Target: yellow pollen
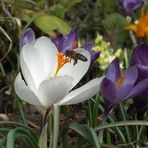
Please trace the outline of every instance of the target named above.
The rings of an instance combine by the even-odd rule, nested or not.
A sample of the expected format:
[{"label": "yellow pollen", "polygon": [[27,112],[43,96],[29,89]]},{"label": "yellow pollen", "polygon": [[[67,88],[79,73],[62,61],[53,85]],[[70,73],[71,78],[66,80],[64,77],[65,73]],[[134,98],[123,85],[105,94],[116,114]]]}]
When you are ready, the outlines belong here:
[{"label": "yellow pollen", "polygon": [[57,55],[58,59],[58,64],[57,69],[55,75],[55,77],[58,73],[61,67],[62,68],[66,63],[70,62],[69,59],[65,58],[65,54],[63,52],[59,52]]},{"label": "yellow pollen", "polygon": [[117,88],[122,85],[125,79],[125,76],[123,72],[122,71],[120,77],[116,83],[116,88]]}]

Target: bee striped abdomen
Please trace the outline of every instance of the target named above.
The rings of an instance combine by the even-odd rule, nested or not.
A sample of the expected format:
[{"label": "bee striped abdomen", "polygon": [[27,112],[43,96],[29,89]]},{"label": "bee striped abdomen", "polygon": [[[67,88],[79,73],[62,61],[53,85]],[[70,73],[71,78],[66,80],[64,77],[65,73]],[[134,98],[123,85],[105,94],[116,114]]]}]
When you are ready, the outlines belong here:
[{"label": "bee striped abdomen", "polygon": [[76,53],[76,57],[80,60],[83,61],[87,61],[87,58],[81,54],[80,53]]}]

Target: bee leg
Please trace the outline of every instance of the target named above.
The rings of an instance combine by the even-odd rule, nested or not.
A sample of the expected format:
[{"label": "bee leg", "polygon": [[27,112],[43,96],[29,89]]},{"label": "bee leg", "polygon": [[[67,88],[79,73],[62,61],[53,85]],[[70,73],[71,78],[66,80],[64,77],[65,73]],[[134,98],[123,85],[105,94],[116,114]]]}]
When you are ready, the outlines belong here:
[{"label": "bee leg", "polygon": [[69,59],[70,64],[72,59],[70,58],[69,58]]},{"label": "bee leg", "polygon": [[77,63],[77,60],[74,60],[73,66],[74,65],[78,64]]}]

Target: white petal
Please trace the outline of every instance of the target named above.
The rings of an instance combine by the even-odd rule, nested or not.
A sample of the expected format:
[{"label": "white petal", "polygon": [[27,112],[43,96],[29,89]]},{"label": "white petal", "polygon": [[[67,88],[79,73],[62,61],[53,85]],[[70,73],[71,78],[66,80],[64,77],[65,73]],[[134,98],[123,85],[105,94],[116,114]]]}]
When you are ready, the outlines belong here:
[{"label": "white petal", "polygon": [[38,99],[38,98],[31,89],[27,86],[26,85],[24,81],[22,80],[21,75],[20,73],[19,73],[16,78],[14,84],[15,91],[18,96],[23,100],[33,105],[41,105]]},{"label": "white petal", "polygon": [[[23,74],[25,77],[26,80],[27,74],[24,73],[28,70],[25,70],[28,69],[30,73],[36,86],[36,88],[37,90],[41,82],[49,77],[49,74],[55,73],[57,66],[57,50],[55,46],[54,48],[54,45],[49,39],[45,37],[42,37],[38,39],[34,45],[34,47],[32,44],[28,44],[24,45],[20,56],[21,60],[21,66]],[[27,66],[27,69],[26,66],[25,68],[23,63]],[[23,61],[22,63],[22,59],[23,59],[24,63]]]},{"label": "white petal", "polygon": [[[25,78],[25,80],[29,79],[27,77],[27,73],[25,72],[29,71],[32,77],[36,87],[37,90],[39,85],[46,77],[47,79],[47,74],[45,72],[44,68],[44,64],[42,58],[39,53],[36,49],[35,47],[34,47],[30,44],[26,44],[25,46],[24,44],[22,51],[20,55],[20,62],[23,75]],[[30,81],[28,84],[31,83]],[[24,66],[25,65],[27,66]]]},{"label": "white petal", "polygon": [[45,65],[44,64],[45,72],[46,73],[49,75],[54,76],[55,73],[57,68],[57,55],[58,51],[54,43],[52,43],[52,41],[48,38],[44,36],[39,38],[38,38],[34,46],[35,46],[35,47],[40,54]]},{"label": "white petal", "polygon": [[81,54],[87,58],[87,61],[84,61],[78,60],[78,63],[74,65],[73,66],[73,62],[65,64],[59,71],[58,74],[58,76],[62,76],[67,75],[73,78],[73,83],[72,81],[73,87],[82,79],[82,78],[88,70],[88,69],[90,65],[90,56],[89,52],[81,48],[77,48],[76,50],[75,48],[75,51]]},{"label": "white petal", "polygon": [[45,106],[48,107],[57,102],[65,97],[65,95],[67,95],[72,85],[72,78],[68,76],[63,76],[65,77],[57,77],[53,79],[43,81],[40,85],[38,93],[39,95],[40,101],[44,107]]},{"label": "white petal", "polygon": [[23,74],[23,76],[29,88],[35,92],[37,92],[37,89],[33,78],[30,72],[30,71],[27,66],[25,62],[24,61],[22,54],[20,60],[21,65],[21,69]]},{"label": "white petal", "polygon": [[90,98],[95,95],[95,94],[99,92],[100,88],[100,84],[102,80],[105,77],[99,77],[101,78],[96,78],[88,82],[88,83],[77,89],[72,91],[59,102],[57,103],[60,105],[65,105],[76,104],[84,101]]}]

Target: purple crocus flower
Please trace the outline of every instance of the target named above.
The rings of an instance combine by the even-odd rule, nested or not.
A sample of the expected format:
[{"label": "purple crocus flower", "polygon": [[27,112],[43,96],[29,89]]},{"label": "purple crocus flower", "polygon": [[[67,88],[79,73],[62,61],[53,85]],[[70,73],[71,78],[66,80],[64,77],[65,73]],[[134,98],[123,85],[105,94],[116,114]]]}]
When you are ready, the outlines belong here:
[{"label": "purple crocus flower", "polygon": [[[60,52],[64,52],[68,50],[72,50],[76,48],[78,48],[78,32],[76,27],[74,27],[71,32],[67,35],[58,37],[53,40],[54,43],[57,47],[59,51]],[[93,47],[93,42],[90,42],[86,44],[81,47],[83,48],[89,51],[89,52],[91,56],[91,61],[95,61],[99,56],[100,55],[100,51],[96,52],[94,52],[90,49]]]},{"label": "purple crocus flower", "polygon": [[111,108],[115,105],[129,98],[135,97],[136,96],[142,92],[146,87],[147,83],[146,81],[141,81],[135,85],[135,83],[138,77],[138,71],[136,67],[134,66],[129,67],[129,68],[124,71],[121,71],[119,65],[119,59],[117,58],[115,58],[110,65],[107,71],[106,77],[102,80],[101,87],[101,93],[104,99],[104,101],[106,109],[107,114],[108,114]]},{"label": "purple crocus flower", "polygon": [[[60,36],[54,39],[53,40],[53,41],[57,48],[59,52],[64,52],[68,50],[72,50],[76,48],[78,48],[78,32],[76,27],[74,27],[71,32],[67,35],[63,36]],[[20,48],[21,50],[24,45],[24,44],[29,43],[33,43],[34,40],[35,42],[35,34],[34,32],[30,27],[26,32],[22,34],[20,41]],[[95,61],[99,56],[101,52],[100,51],[96,52],[94,52],[90,49],[93,47],[93,42],[90,42],[86,44],[81,47],[83,48],[89,51],[89,52],[91,56],[91,61]]]},{"label": "purple crocus flower", "polygon": [[[144,43],[139,44],[135,49],[134,49],[131,60],[131,65],[136,65],[138,70],[138,78],[136,82],[137,83],[138,83],[142,80],[145,81],[143,80],[147,81],[148,77],[148,45]],[[133,99],[135,106],[140,112],[144,112],[147,108],[148,110],[148,85],[145,90],[140,94]]]},{"label": "purple crocus flower", "polygon": [[122,5],[124,10],[125,10],[127,14],[129,14],[143,6],[144,2],[145,1],[139,0],[121,0]]}]

